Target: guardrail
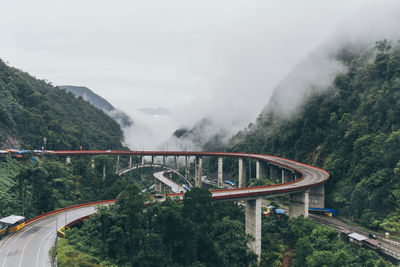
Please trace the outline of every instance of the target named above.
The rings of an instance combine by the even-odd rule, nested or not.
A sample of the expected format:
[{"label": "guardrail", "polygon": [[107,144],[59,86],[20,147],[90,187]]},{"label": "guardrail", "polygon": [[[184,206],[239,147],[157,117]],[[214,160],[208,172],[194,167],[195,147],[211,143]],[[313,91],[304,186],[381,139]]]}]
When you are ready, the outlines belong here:
[{"label": "guardrail", "polygon": [[63,208],[52,211],[39,215],[28,220],[24,223],[27,225],[43,218],[62,212],[68,210],[70,210],[83,207],[96,205],[99,204],[103,204],[112,203],[116,201],[115,199],[110,199],[112,200],[103,200],[86,203],[79,204]]}]

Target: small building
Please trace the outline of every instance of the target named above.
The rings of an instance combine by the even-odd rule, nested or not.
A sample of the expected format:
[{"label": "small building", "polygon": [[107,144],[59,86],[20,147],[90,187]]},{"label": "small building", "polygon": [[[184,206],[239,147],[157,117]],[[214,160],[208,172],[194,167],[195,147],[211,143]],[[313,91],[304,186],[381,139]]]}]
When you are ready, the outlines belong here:
[{"label": "small building", "polygon": [[363,241],[368,239],[368,238],[364,236],[354,232],[348,235],[349,239],[350,242],[360,247],[363,246]]}]

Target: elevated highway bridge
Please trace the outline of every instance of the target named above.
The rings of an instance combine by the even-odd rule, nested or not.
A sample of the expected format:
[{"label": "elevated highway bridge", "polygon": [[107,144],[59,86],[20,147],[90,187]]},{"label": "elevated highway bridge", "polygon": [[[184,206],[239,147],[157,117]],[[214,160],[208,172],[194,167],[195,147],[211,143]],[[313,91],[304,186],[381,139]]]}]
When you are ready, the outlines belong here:
[{"label": "elevated highway bridge", "polygon": [[[324,198],[325,192],[324,185],[330,175],[324,170],[298,162],[278,157],[267,155],[249,153],[217,152],[175,151],[83,151],[52,151],[52,155],[67,157],[67,162],[71,160],[70,156],[83,155],[91,156],[98,155],[108,155],[117,157],[116,172],[119,172],[119,158],[122,156],[130,156],[129,163],[131,165],[132,160],[131,156],[140,156],[142,164],[145,164],[145,157],[151,157],[151,162],[154,163],[156,157],[162,157],[163,165],[167,165],[167,157],[174,157],[174,165],[178,166],[178,157],[185,157],[186,167],[186,177],[188,177],[189,163],[190,158],[194,156],[195,168],[195,186],[201,187],[202,167],[202,157],[218,157],[218,185],[222,188],[223,180],[223,159],[229,157],[238,158],[238,172],[239,188],[211,190],[213,200],[218,201],[246,200],[246,233],[250,234],[256,238],[250,246],[259,257],[261,253],[261,199],[285,194],[289,194],[289,211],[290,217],[308,216],[308,207],[324,208]],[[245,166],[243,162],[247,158],[252,159],[256,161],[256,178],[267,177],[273,180],[279,180],[279,183],[272,185],[251,187],[247,187]]]},{"label": "elevated highway bridge", "polygon": [[[212,200],[217,201],[225,201],[244,200],[246,204],[246,233],[251,234],[256,239],[249,245],[260,258],[261,252],[261,199],[284,194],[289,194],[289,213],[291,217],[303,216],[308,217],[308,207],[324,208],[324,185],[330,175],[324,170],[298,162],[273,156],[248,153],[215,152],[177,151],[84,151],[80,150],[76,151],[40,151],[39,155],[61,156],[66,157],[66,161],[70,162],[72,156],[82,156],[107,155],[117,157],[116,164],[116,172],[121,174],[126,170],[135,169],[132,163],[132,156],[139,156],[143,165],[147,164],[144,157],[150,157],[153,165],[156,158],[161,158],[164,166],[168,164],[167,157],[173,157],[174,167],[178,167],[178,157],[184,157],[186,165],[185,177],[189,177],[189,166],[190,158],[194,156],[195,170],[195,186],[201,187],[202,167],[202,157],[218,157],[218,186],[222,188],[223,182],[223,160],[228,157],[237,159],[238,165],[238,188],[232,189],[223,189],[211,190]],[[65,222],[85,216],[94,212],[94,207],[85,207],[69,209],[62,213],[56,213],[31,222],[19,232],[0,241],[0,267],[7,266],[28,266],[45,266],[50,264],[47,252],[56,235],[57,224],[64,218]],[[256,161],[256,178],[266,177],[279,183],[272,185],[251,187],[247,187],[244,159],[251,159]],[[129,157],[129,164],[128,168],[120,170],[119,165],[119,159],[123,156]]]}]

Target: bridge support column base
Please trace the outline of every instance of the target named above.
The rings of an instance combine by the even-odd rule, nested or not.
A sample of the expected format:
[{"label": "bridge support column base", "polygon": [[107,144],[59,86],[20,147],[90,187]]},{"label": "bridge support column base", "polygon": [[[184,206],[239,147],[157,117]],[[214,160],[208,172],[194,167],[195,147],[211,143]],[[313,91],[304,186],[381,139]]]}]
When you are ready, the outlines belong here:
[{"label": "bridge support column base", "polygon": [[260,260],[261,252],[261,198],[256,198],[258,199],[248,200],[246,202],[245,225],[246,233],[252,235],[255,239],[254,241],[249,244],[250,250],[251,249],[255,252],[258,257],[258,260]]},{"label": "bridge support column base", "polygon": [[218,157],[218,187],[221,188],[223,187],[223,159],[222,157]]},{"label": "bridge support column base", "polygon": [[295,218],[301,216],[308,217],[309,194],[308,190],[300,192],[289,194],[289,217],[291,218]]},{"label": "bridge support column base", "polygon": [[196,157],[195,164],[195,172],[196,170],[195,177],[195,187],[202,187],[202,158],[200,157]]},{"label": "bridge support column base", "polygon": [[309,207],[316,208],[325,208],[324,202],[325,198],[325,184],[320,184],[322,185],[315,186],[310,188],[309,191]]},{"label": "bridge support column base", "polygon": [[256,179],[262,178],[266,178],[267,176],[267,170],[264,162],[263,162],[259,160],[257,160],[256,163]]},{"label": "bridge support column base", "polygon": [[239,158],[238,165],[238,172],[239,170],[238,177],[238,187],[240,188],[247,187],[246,176],[246,171],[245,167],[243,163],[243,158]]},{"label": "bridge support column base", "polygon": [[156,179],[155,179],[154,183],[155,181],[155,191],[159,193],[163,192],[162,191],[162,186],[161,182]]}]

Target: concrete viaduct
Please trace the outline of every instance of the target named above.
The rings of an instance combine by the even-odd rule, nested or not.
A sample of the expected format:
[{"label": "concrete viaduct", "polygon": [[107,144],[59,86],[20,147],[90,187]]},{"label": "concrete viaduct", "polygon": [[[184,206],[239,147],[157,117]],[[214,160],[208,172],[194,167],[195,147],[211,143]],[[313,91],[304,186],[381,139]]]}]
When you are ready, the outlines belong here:
[{"label": "concrete viaduct", "polygon": [[[246,203],[245,219],[246,233],[251,234],[255,239],[250,245],[251,249],[260,257],[261,253],[261,202],[262,198],[272,197],[285,194],[289,194],[289,217],[308,216],[308,207],[324,208],[324,198],[325,192],[324,185],[330,175],[325,171],[321,169],[301,163],[286,159],[273,156],[247,153],[219,152],[167,151],[111,151],[52,151],[53,155],[67,156],[67,162],[70,161],[70,156],[77,155],[112,155],[117,156],[116,172],[119,172],[119,156],[130,156],[129,164],[132,169],[132,160],[131,156],[140,156],[143,164],[145,164],[144,157],[150,157],[153,165],[156,157],[162,157],[163,165],[167,165],[167,157],[174,157],[174,165],[178,167],[178,157],[185,157],[186,169],[185,177],[189,177],[189,163],[190,157],[195,157],[195,187],[201,187],[202,167],[202,157],[218,157],[218,186],[222,188],[223,180],[223,159],[226,157],[233,157],[238,159],[238,188],[232,189],[223,189],[211,190],[213,200],[218,201],[244,200]],[[277,184],[264,186],[251,187],[247,187],[246,176],[244,161],[247,157],[256,161],[256,178],[268,178],[277,182]]]}]

